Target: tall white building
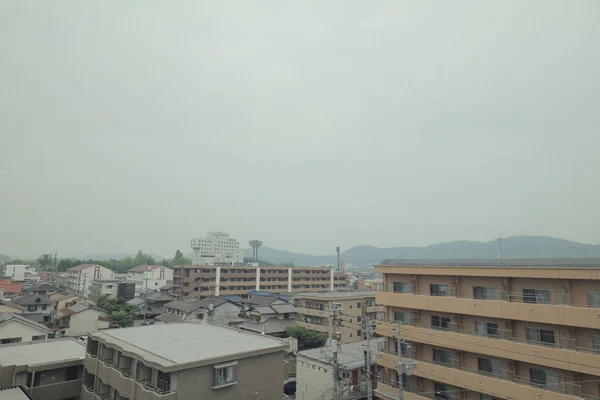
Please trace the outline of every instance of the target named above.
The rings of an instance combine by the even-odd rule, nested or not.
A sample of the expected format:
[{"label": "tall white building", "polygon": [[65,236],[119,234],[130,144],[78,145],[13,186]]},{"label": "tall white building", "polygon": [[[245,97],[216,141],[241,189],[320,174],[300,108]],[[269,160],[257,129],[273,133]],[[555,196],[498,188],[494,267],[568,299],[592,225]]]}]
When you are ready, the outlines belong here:
[{"label": "tall white building", "polygon": [[228,233],[220,232],[209,232],[205,238],[196,238],[191,240],[191,246],[193,250],[193,265],[205,265],[228,264],[228,265],[243,264],[244,258],[244,250],[240,248],[239,242],[237,240],[230,238]]},{"label": "tall white building", "polygon": [[37,274],[35,268],[28,265],[6,265],[3,269],[2,276],[11,277],[13,282],[22,282],[28,280],[38,280]]},{"label": "tall white building", "polygon": [[128,271],[128,282],[134,282],[136,285],[136,293],[145,292],[145,289],[150,290],[157,290],[162,286],[167,284],[167,282],[173,280],[173,270],[162,265],[140,265]]},{"label": "tall white building", "polygon": [[84,297],[89,297],[90,293],[90,288],[94,280],[107,279],[112,279],[114,276],[114,271],[100,265],[86,264],[82,264],[71,268],[66,271],[68,291]]}]

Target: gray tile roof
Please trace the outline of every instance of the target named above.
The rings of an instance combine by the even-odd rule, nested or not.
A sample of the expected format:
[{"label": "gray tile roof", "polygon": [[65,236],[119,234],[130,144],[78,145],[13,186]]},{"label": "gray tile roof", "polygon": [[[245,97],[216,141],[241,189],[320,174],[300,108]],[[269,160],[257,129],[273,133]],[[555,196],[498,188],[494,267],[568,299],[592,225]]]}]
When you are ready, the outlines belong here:
[{"label": "gray tile roof", "polygon": [[165,304],[165,307],[180,310],[186,312],[194,311],[195,310],[199,308],[198,306],[198,302],[197,300],[185,301],[178,300],[174,300],[170,302]]},{"label": "gray tile roof", "polygon": [[53,304],[47,295],[41,294],[33,294],[29,295],[23,296],[13,299],[12,302],[23,306],[32,305],[48,305]]},{"label": "gray tile roof", "polygon": [[278,305],[273,305],[270,307],[276,311],[276,312],[280,314],[291,313],[296,313],[297,311],[295,307],[291,304],[280,304]]},{"label": "gray tile roof", "polygon": [[30,366],[79,360],[84,361],[86,349],[83,344],[72,338],[61,338],[4,345],[0,347],[0,365],[5,366],[13,365],[24,366]]},{"label": "gray tile roof", "polygon": [[30,319],[16,314],[8,313],[2,313],[0,316],[0,325],[7,323],[14,320],[19,321],[28,325],[39,329],[43,331],[48,333],[52,333],[52,330],[45,326]]},{"label": "gray tile roof", "polygon": [[151,292],[153,293],[148,293],[146,296],[147,301],[158,302],[166,302],[175,300],[175,298],[161,293],[159,292]]},{"label": "gray tile roof", "polygon": [[167,323],[183,323],[183,321],[181,317],[174,315],[166,313],[161,314],[156,317],[155,316],[155,320]]},{"label": "gray tile roof", "polygon": [[237,326],[241,329],[247,330],[258,333],[275,334],[284,332],[287,327],[291,327],[296,325],[296,320],[284,319],[271,318],[264,322],[259,323],[251,322],[246,322]]}]

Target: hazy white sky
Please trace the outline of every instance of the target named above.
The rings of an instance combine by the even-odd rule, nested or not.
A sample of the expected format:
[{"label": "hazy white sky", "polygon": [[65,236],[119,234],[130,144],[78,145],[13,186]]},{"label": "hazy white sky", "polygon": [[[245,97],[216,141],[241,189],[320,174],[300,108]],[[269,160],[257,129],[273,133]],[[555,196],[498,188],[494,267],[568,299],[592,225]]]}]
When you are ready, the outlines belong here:
[{"label": "hazy white sky", "polygon": [[169,257],[178,248],[189,252],[189,238],[222,229],[241,241],[262,239],[266,246],[310,253],[333,253],[336,245],[371,244],[381,246],[420,245],[460,239],[483,240],[516,234],[542,234],[595,243],[600,242],[598,226],[600,118],[600,2],[596,0],[400,1],[94,1],[40,1],[5,0],[0,3],[0,253],[23,256],[56,251],[61,255],[146,251]]}]

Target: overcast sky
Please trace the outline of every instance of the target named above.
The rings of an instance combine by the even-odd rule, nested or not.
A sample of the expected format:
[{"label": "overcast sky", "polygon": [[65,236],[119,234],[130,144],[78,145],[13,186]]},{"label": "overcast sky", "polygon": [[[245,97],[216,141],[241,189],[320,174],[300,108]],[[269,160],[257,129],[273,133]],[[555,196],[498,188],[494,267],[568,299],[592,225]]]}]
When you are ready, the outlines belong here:
[{"label": "overcast sky", "polygon": [[359,244],[387,246],[422,245],[451,240],[485,240],[518,234],[550,235],[591,243],[599,243],[600,165],[600,4],[599,0],[549,1],[349,1],[43,1],[4,0],[0,4],[0,252],[21,257],[56,251],[61,255],[146,251],[170,257],[177,247],[189,253],[189,239],[214,230],[226,231],[246,245],[248,239],[262,239],[268,247],[323,255]]}]

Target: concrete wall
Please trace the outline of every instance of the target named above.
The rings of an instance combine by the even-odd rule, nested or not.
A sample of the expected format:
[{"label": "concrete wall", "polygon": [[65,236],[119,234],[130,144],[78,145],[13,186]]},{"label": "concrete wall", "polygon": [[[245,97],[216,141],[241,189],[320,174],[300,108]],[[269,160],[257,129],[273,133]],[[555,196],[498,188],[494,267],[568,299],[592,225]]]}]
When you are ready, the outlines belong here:
[{"label": "concrete wall", "polygon": [[311,400],[316,399],[324,394],[326,399],[331,398],[331,393],[333,384],[332,371],[331,366],[309,358],[298,356],[296,360],[296,375],[297,385],[296,400]]},{"label": "concrete wall", "polygon": [[183,399],[239,400],[280,400],[283,396],[284,367],[283,369],[284,351],[280,352],[238,360],[235,373],[237,384],[219,389],[213,389],[214,379],[214,369],[212,365],[177,372],[177,397]]},{"label": "concrete wall", "polygon": [[13,320],[9,322],[0,326],[0,339],[5,339],[9,338],[20,337],[22,342],[32,341],[33,336],[42,335],[46,335],[47,337],[47,332],[19,321]]},{"label": "concrete wall", "polygon": [[241,307],[231,303],[227,302],[222,304],[215,308],[213,318],[213,323],[225,326],[230,326],[230,321],[240,319],[239,315],[241,311]]},{"label": "concrete wall", "polygon": [[69,326],[64,334],[67,336],[85,336],[88,332],[93,330],[100,329],[99,322],[98,318],[101,314],[106,317],[106,314],[97,311],[93,309],[88,309],[71,316]]}]

